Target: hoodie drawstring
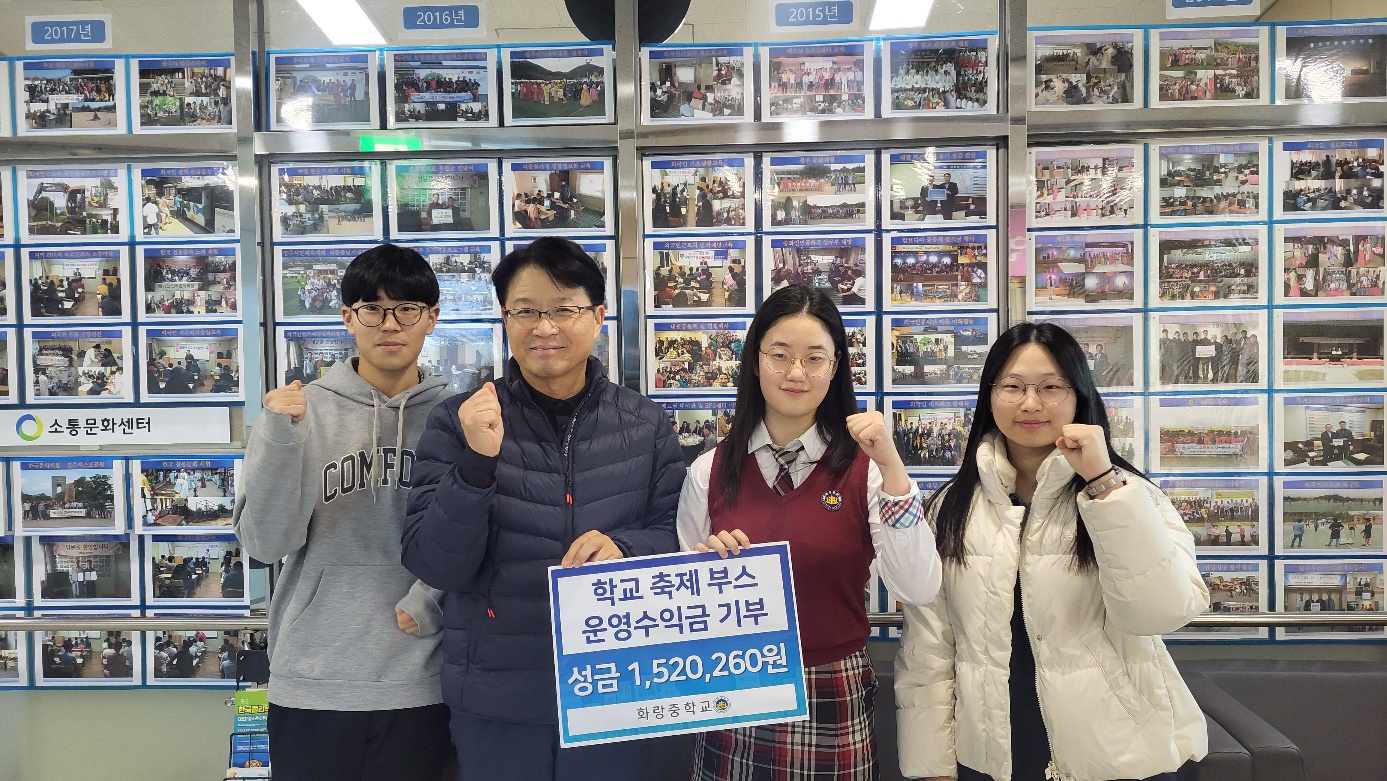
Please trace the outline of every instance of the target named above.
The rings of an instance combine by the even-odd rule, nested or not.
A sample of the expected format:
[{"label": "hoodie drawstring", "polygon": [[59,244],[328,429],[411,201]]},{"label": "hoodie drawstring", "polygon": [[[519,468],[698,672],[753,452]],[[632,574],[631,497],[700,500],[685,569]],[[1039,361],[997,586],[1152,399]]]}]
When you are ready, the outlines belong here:
[{"label": "hoodie drawstring", "polygon": [[[382,406],[379,393],[373,387],[371,394],[373,405],[372,449],[373,456],[368,477],[370,481],[373,500],[373,504],[378,504],[378,483],[374,475],[376,463],[381,459],[379,440],[379,412],[383,405],[386,410],[393,408],[389,400],[385,400]],[[403,392],[399,398],[395,447],[396,458],[402,460],[404,428],[404,409],[415,390],[411,389]]]}]

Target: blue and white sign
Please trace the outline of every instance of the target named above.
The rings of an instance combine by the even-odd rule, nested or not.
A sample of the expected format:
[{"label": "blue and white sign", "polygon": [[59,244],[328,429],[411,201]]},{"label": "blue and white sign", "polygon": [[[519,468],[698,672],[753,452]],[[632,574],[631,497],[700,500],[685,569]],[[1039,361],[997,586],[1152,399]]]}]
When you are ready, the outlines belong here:
[{"label": "blue and white sign", "polygon": [[682,553],[549,570],[561,747],[807,719],[807,701],[788,543],[768,543],[724,560],[713,554]]},{"label": "blue and white sign", "polygon": [[39,50],[108,49],[112,47],[111,26],[111,14],[79,14],[75,15],[25,16],[26,38],[26,50]]},{"label": "blue and white sign", "polygon": [[480,37],[486,35],[483,7],[475,4],[452,4],[450,5],[431,5],[405,6],[402,10],[402,35],[409,37]]},{"label": "blue and white sign", "polygon": [[796,31],[808,29],[840,29],[854,26],[856,19],[855,9],[853,0],[811,0],[807,2],[778,2],[771,4],[771,27],[773,31]]},{"label": "blue and white sign", "polygon": [[1260,16],[1262,12],[1262,0],[1166,0],[1166,19]]}]

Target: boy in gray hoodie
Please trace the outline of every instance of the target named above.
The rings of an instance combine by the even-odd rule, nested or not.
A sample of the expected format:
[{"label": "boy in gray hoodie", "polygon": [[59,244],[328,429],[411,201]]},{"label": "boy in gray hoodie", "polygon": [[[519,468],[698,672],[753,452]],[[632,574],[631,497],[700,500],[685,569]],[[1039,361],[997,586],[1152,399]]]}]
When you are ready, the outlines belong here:
[{"label": "boy in gray hoodie", "polygon": [[427,375],[416,366],[425,336],[432,332],[438,317],[439,286],[431,266],[414,250],[384,244],[362,253],[349,265],[341,281],[342,318],[357,343],[360,358],[335,363],[325,375],[305,387],[299,380],[265,394],[264,413],[250,434],[234,519],[236,532],[250,557],[269,563],[284,559],[270,607],[270,759],[277,781],[438,779],[451,752],[447,707],[443,705],[439,678],[442,593],[423,585],[401,565],[401,539],[416,444],[435,405],[450,395],[444,378]]}]

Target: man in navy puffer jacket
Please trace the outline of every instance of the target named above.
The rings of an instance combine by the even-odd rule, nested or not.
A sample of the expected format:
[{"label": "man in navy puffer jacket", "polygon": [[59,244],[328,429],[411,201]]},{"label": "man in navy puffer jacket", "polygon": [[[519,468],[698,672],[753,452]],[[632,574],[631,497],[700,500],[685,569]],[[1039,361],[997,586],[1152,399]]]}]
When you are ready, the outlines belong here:
[{"label": "man in navy puffer jacket", "polygon": [[663,410],[649,399],[608,380],[591,352],[605,315],[605,284],[598,264],[572,241],[546,237],[508,255],[492,274],[513,355],[501,379],[471,394],[446,400],[433,410],[418,446],[402,546],[403,564],[422,581],[445,592],[442,686],[460,766],[459,780],[555,781],[649,779],[649,755],[642,741],[558,749],[555,676],[546,568],[676,551],[675,515],[684,472],[680,448]]}]

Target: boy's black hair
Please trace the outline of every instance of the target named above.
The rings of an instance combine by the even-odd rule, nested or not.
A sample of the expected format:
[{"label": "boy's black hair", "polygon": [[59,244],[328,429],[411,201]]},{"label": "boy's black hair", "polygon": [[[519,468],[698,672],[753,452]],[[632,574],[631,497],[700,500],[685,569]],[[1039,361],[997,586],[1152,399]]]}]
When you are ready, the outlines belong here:
[{"label": "boy's black hair", "polygon": [[606,285],[602,270],[596,261],[576,243],[560,237],[542,237],[523,247],[510,252],[493,270],[492,279],[498,300],[504,308],[507,302],[509,286],[517,273],[527,267],[534,266],[546,273],[557,286],[563,288],[581,288],[586,292],[592,305],[606,305]]},{"label": "boy's black hair", "polygon": [[358,255],[348,266],[341,280],[341,298],[344,306],[350,307],[362,302],[373,302],[379,300],[382,293],[389,299],[422,303],[431,307],[439,304],[440,290],[435,273],[426,260],[415,250],[388,243],[383,243]]}]

